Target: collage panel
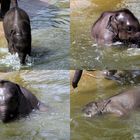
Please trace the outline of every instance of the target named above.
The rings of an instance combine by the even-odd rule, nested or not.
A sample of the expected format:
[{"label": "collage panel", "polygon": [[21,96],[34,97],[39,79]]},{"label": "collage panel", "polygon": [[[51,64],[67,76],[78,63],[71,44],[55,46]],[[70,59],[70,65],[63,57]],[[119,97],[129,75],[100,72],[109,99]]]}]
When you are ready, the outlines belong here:
[{"label": "collage panel", "polygon": [[122,140],[127,139],[132,140],[136,140],[140,138],[139,123],[140,114],[139,110],[140,104],[140,90],[139,86],[140,74],[139,50],[140,26],[139,21],[140,17],[139,10],[140,2],[137,0],[134,1],[130,0],[110,0],[106,1],[100,0],[71,0],[70,6],[71,8],[71,39],[70,78],[71,87],[70,88],[70,116],[71,140]]},{"label": "collage panel", "polygon": [[139,28],[139,21],[140,17],[139,10],[140,4],[139,0],[131,1],[133,0],[110,0],[106,1],[102,0],[71,0],[71,54],[70,65],[71,69],[98,69],[102,70],[107,69],[139,69],[140,67],[139,56],[140,52],[139,47],[139,35],[140,37]]},{"label": "collage panel", "polygon": [[[99,71],[99,70],[88,71],[84,70],[84,71],[77,71],[75,76],[75,71],[71,71],[71,83],[73,83],[71,86],[70,102],[71,108],[70,107],[71,117],[71,124],[70,122],[71,130],[71,140],[76,140],[78,139],[83,140],[87,139],[88,140],[125,140],[123,139],[132,140],[136,140],[140,138],[139,124],[140,120],[140,114],[139,110],[140,104],[140,83],[139,85],[140,77],[140,70],[103,70]],[[81,72],[82,72],[81,79],[80,76]],[[77,84],[77,87],[73,86]]]},{"label": "collage panel", "polygon": [[19,139],[26,140],[30,139],[39,140],[106,140],[122,140],[127,139],[132,140],[136,140],[140,138],[139,129],[139,121],[140,115],[139,111],[140,103],[140,91],[139,87],[140,73],[139,50],[140,52],[140,26],[139,22],[140,16],[139,12],[140,0],[110,0],[106,1],[100,0],[12,0],[0,0],[0,117],[1,129],[0,137],[4,140]]},{"label": "collage panel", "polygon": [[[44,70],[40,71],[36,70],[32,71],[33,70],[24,70],[22,71],[17,71],[6,73],[0,73],[1,79],[7,79],[5,80],[0,80],[0,118],[3,122],[0,122],[0,138],[3,140],[16,140],[14,139],[23,140],[27,140],[31,139],[38,140],[70,140],[70,124],[69,126],[70,111],[69,84],[70,86],[69,79],[69,71],[65,70]],[[2,97],[4,100],[6,102],[2,102]],[[3,97],[3,93],[5,96]]]},{"label": "collage panel", "polygon": [[[2,11],[1,13],[3,14],[7,5],[11,6],[11,9],[15,6],[13,3],[18,2],[18,6],[21,10],[18,10],[18,15],[14,14],[14,10],[6,9],[10,11],[8,11],[5,17],[3,18],[4,15],[1,16],[3,22],[0,22],[0,71],[8,71],[24,69],[46,70],[47,69],[57,70],[61,69],[68,70],[69,68],[69,59],[70,35],[69,31],[70,21],[70,16],[69,0],[26,0],[26,3],[24,0],[6,0],[8,1],[2,0],[1,5]],[[4,30],[2,29],[4,25]],[[25,60],[25,55],[27,55]],[[24,17],[21,16],[24,15]],[[9,5],[8,2],[9,1]]]},{"label": "collage panel", "polygon": [[70,32],[70,9],[69,0],[0,0],[0,125],[0,131],[1,129],[0,138],[4,140],[43,140],[70,140],[70,87],[69,64]]}]

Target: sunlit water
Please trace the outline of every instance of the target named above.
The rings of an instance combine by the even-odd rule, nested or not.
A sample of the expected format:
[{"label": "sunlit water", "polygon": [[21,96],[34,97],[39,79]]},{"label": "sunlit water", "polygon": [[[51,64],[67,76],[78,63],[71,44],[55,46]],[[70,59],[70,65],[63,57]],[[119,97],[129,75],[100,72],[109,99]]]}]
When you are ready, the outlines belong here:
[{"label": "sunlit water", "polygon": [[[69,1],[67,0],[35,0],[26,0],[26,2],[23,0],[18,1],[19,5],[19,6],[27,12],[29,16],[31,21],[32,35],[32,49],[31,58],[27,58],[27,66],[25,67],[21,67],[19,63],[19,59],[15,56],[12,56],[8,53],[7,44],[3,36],[3,33],[2,24],[0,24],[0,33],[1,37],[0,42],[0,70],[3,71],[9,71],[23,69],[34,69],[38,70],[47,69],[69,69],[69,48],[70,44],[69,25]],[[14,61],[9,61],[10,59]]]},{"label": "sunlit water", "polygon": [[94,22],[98,19],[102,12],[112,10],[117,10],[123,8],[129,8],[140,21],[140,9],[139,11],[140,1],[138,0],[133,1],[129,0],[110,0],[106,1],[102,0],[82,0],[84,1],[76,0],[71,0],[71,31],[71,58],[70,65],[72,69],[91,69],[95,68],[100,69],[116,69],[114,68],[121,69],[136,69],[140,68],[140,60],[139,62],[140,55],[140,51],[139,49],[131,48],[126,48],[126,46],[115,45],[115,47],[110,46],[100,46],[96,44],[95,43],[91,37],[91,28]]},{"label": "sunlit water", "polygon": [[[74,90],[71,87],[71,93],[70,97],[71,101],[71,140],[78,140],[76,139],[85,140],[139,140],[140,138],[140,111],[132,112],[129,116],[120,118],[112,115],[108,115],[98,116],[94,118],[85,118],[82,113],[81,111],[84,106],[85,105],[90,102],[93,101],[107,98],[113,95],[115,95],[122,91],[126,90],[126,89],[135,87],[140,85],[139,83],[135,84],[131,84],[122,85],[114,81],[105,79],[102,74],[104,73],[102,71],[90,72],[85,71],[79,83],[78,89]],[[74,73],[71,73],[71,79],[73,74]]]},{"label": "sunlit water", "polygon": [[2,79],[7,79],[17,83],[25,87],[31,91],[37,98],[47,106],[48,110],[49,111],[45,112],[36,111],[30,114],[29,117],[6,124],[1,123],[0,121],[0,138],[3,140],[66,140],[70,139],[70,134],[69,121],[70,115],[69,108],[69,72],[67,71],[62,70],[56,71],[58,70],[38,71],[34,70],[34,71],[27,70],[25,71],[4,73],[0,73],[1,80]]}]

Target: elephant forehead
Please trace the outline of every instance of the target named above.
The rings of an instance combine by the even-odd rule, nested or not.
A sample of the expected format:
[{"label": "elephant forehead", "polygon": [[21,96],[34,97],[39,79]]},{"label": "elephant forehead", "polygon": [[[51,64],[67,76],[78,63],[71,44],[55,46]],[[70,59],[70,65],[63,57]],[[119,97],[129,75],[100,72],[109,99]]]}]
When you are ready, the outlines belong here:
[{"label": "elephant forehead", "polygon": [[126,23],[126,25],[130,25],[130,21],[127,20]]},{"label": "elephant forehead", "polygon": [[120,13],[117,17],[117,19],[121,21],[126,22],[126,25],[128,23],[129,25],[131,21],[133,24],[136,20],[133,16],[128,14],[122,13]]},{"label": "elephant forehead", "polygon": [[4,88],[0,88],[0,101],[5,100],[5,95],[4,94],[6,89]]},{"label": "elephant forehead", "polygon": [[0,88],[0,101],[3,101],[10,98],[11,96],[11,94],[7,94],[8,92],[6,88]]},{"label": "elephant forehead", "polygon": [[120,13],[118,17],[118,19],[124,19],[124,14]]}]

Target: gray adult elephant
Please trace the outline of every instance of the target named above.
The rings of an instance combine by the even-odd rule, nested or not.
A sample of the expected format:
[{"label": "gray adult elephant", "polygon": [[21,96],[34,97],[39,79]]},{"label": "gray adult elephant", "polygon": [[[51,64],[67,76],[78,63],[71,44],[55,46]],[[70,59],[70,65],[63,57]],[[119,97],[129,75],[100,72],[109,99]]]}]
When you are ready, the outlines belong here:
[{"label": "gray adult elephant", "polygon": [[[110,11],[102,13],[98,20],[95,22],[92,28],[92,36],[98,44],[108,44],[113,43],[118,41],[124,43],[130,44],[131,47],[139,47],[140,43],[140,39],[139,41],[140,35],[140,25],[138,20],[130,10],[126,9],[121,9],[123,10],[114,11]],[[135,45],[131,45],[132,44],[134,44]]]},{"label": "gray adult elephant", "polygon": [[31,110],[36,110],[38,109],[44,111],[48,110],[47,109],[47,107],[36,98],[30,91],[23,87],[15,83],[8,81],[4,80],[0,80],[0,120],[1,120],[5,123],[12,121],[16,119],[21,119],[19,118],[24,117],[28,115],[33,111]]}]

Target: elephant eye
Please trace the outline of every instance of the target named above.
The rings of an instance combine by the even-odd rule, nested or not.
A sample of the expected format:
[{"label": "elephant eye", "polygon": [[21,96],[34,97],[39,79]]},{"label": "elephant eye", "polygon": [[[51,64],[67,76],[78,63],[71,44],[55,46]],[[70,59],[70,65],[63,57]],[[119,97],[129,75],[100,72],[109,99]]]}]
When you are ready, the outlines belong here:
[{"label": "elephant eye", "polygon": [[134,29],[130,26],[128,26],[127,29],[128,32],[130,32]]},{"label": "elephant eye", "polygon": [[89,115],[91,114],[91,111],[88,111],[86,112],[88,116]]}]

